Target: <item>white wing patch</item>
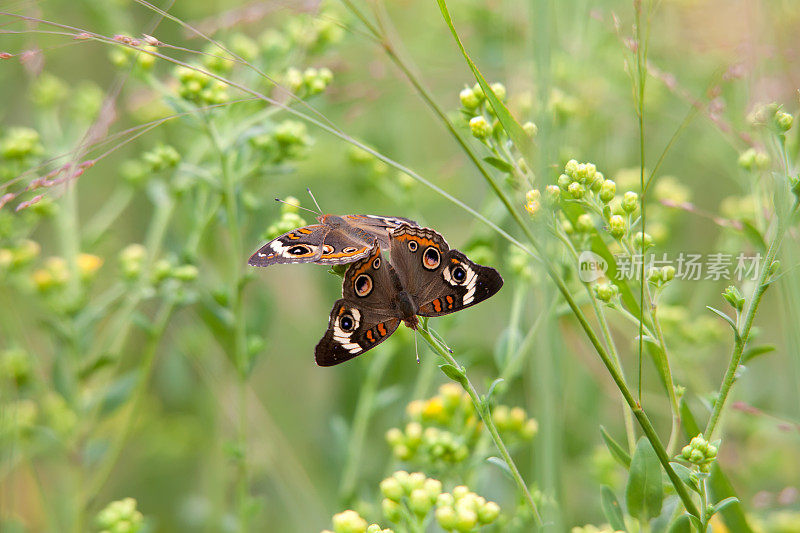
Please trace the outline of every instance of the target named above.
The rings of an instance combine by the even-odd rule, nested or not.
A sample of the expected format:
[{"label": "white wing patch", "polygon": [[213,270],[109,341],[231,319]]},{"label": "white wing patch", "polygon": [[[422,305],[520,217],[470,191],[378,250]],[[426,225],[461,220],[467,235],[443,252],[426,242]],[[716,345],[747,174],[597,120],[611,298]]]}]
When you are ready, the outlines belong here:
[{"label": "white wing patch", "polygon": [[359,327],[360,323],[360,312],[356,309],[350,309],[354,324],[350,331],[344,331],[340,326],[341,315],[337,317],[333,327],[333,340],[340,344],[344,349],[349,351],[352,354],[356,354],[362,351],[361,347],[356,343],[350,341],[353,334]]},{"label": "white wing patch", "polygon": [[464,305],[470,304],[474,299],[475,289],[476,291],[477,276],[476,272],[463,262],[458,264],[464,269],[466,274],[463,282],[459,282],[453,279],[451,272],[452,267],[443,269],[443,277],[447,283],[453,286],[464,286],[467,290],[462,299]]}]

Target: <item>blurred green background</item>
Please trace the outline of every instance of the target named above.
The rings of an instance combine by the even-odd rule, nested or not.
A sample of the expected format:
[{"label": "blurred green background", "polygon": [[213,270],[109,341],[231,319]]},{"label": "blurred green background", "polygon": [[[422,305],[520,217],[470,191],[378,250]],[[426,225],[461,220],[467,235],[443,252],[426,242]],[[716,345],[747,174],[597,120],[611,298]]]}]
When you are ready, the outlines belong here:
[{"label": "blurred green background", "polygon": [[[205,51],[206,41],[134,1],[10,1],[2,10],[64,25],[60,27],[2,14],[0,51],[14,55],[0,63],[1,134],[7,143],[20,142],[19,126],[37,130],[42,150],[3,159],[3,191],[21,194],[0,210],[0,247],[12,253],[0,276],[0,350],[4,352],[1,397],[5,421],[0,458],[0,522],[4,531],[95,531],[94,515],[110,501],[133,496],[151,531],[237,531],[243,511],[253,531],[317,531],[329,526],[331,514],[351,506],[380,517],[377,482],[404,463],[393,459],[383,434],[404,424],[406,403],[431,396],[446,379],[437,369],[439,356],[420,346],[421,364],[414,363],[414,336],[405,328],[367,355],[333,368],[316,367],[312,355],[342,282],[319,265],[290,265],[257,270],[244,265],[282,215],[273,198],[292,196],[314,208],[304,189],[311,187],[324,212],[380,214],[409,217],[442,233],[451,245],[498,269],[507,281],[500,294],[470,310],[432,321],[482,392],[497,375],[500,354],[544,316],[520,374],[509,382],[503,403],[523,406],[539,423],[539,435],[513,452],[526,480],[553,501],[559,528],[600,522],[599,485],[624,486],[624,474],[602,445],[598,424],[623,438],[617,391],[561,303],[551,304],[553,288],[535,262],[520,270],[507,240],[431,189],[311,124],[285,144],[275,144],[275,131],[292,116],[249,101],[195,113],[174,94],[187,86],[171,63],[157,57],[151,66],[103,41],[74,39],[75,28],[106,36],[151,34],[169,45]],[[654,201],[649,230],[662,252],[754,251],[747,233],[715,222],[714,215],[765,229],[758,183],[736,163],[741,152],[760,143],[749,134],[746,117],[757,103],[775,101],[795,113],[800,83],[800,6],[790,1],[664,0],[651,19],[646,124],[646,166],[651,167],[687,117],[659,172],[672,177],[656,196],[693,202],[697,213],[667,208]],[[539,128],[536,185],[553,184],[568,158],[592,162],[623,191],[638,189],[639,142],[627,47],[634,10],[629,2],[468,1],[450,5],[460,36],[487,79],[506,84],[509,106],[521,122],[547,115],[550,129]],[[183,22],[253,55],[247,59],[283,82],[289,68],[328,68],[334,74],[319,95],[305,87],[304,99],[340,130],[415,171],[516,236],[499,202],[402,73],[343,5],[296,2],[225,2],[207,0],[160,5]],[[752,361],[733,393],[744,407],[726,412],[721,460],[753,522],[771,525],[775,515],[800,510],[800,366],[797,321],[800,317],[797,234],[789,232],[781,259],[787,273],[768,294],[756,319],[760,343],[775,344],[776,350]],[[674,371],[698,417],[722,377],[730,350],[730,332],[704,306],[720,306],[725,280],[676,283],[663,297],[664,323],[675,356]],[[457,93],[475,82],[433,1],[406,0],[374,5],[399,51],[466,136]],[[236,153],[255,166],[237,186],[239,245],[232,240],[218,162],[199,114],[212,117],[223,137],[253,117],[262,117]],[[171,272],[148,287],[126,278],[121,250],[147,240],[162,213],[163,240],[154,259]],[[474,467],[472,489],[513,512],[516,487],[491,465]],[[58,185],[25,194],[24,185],[64,163],[95,157],[118,146],[72,182],[71,193]],[[99,258],[103,266],[60,265],[67,278],[85,268],[85,280],[43,288],[37,270],[58,279],[47,259],[77,251]],[[652,364],[644,364],[644,400],[660,432],[669,429],[669,408]],[[635,377],[637,346],[634,329],[621,318],[612,324],[629,378]],[[266,80],[239,64],[224,74],[245,86],[286,101]],[[109,144],[86,154],[79,147],[97,116],[109,123],[98,135]],[[186,113],[131,140],[110,135],[177,113]],[[241,319],[251,362],[244,366],[229,354]],[[211,58],[163,46],[157,51],[193,65]],[[240,311],[230,304],[232,275],[246,283]],[[121,433],[126,437],[106,476],[96,476]],[[39,243],[37,257],[16,261],[27,240]],[[506,181],[504,185],[522,207],[525,187]],[[43,191],[45,198],[25,211],[14,207]],[[101,97],[115,94],[112,112],[99,110]],[[140,363],[153,356],[149,378],[141,382]],[[156,150],[158,146],[172,146],[181,163]],[[247,96],[229,87],[222,103]],[[342,488],[347,467],[354,470],[353,486]],[[510,327],[512,308],[519,312],[521,327]],[[365,427],[353,429],[363,402]],[[171,206],[168,216],[156,206],[165,198]],[[790,516],[786,531],[800,531]]]}]

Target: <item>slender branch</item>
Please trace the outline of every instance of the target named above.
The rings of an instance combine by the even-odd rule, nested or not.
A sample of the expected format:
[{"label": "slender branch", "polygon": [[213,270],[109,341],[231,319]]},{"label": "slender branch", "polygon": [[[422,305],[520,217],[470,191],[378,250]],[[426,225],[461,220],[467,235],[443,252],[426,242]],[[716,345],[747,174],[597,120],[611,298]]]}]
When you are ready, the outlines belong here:
[{"label": "slender branch", "polygon": [[[497,448],[509,468],[510,472],[533,514],[534,521],[539,528],[544,526],[537,506],[533,500],[529,490],[516,465],[510,455],[494,423],[488,405],[480,397],[465,372],[464,379],[461,384],[470,397],[484,424],[490,433]],[[420,334],[435,352],[442,356],[447,362],[457,368],[462,368],[452,355],[435,342],[430,333],[422,328],[417,329]]]}]

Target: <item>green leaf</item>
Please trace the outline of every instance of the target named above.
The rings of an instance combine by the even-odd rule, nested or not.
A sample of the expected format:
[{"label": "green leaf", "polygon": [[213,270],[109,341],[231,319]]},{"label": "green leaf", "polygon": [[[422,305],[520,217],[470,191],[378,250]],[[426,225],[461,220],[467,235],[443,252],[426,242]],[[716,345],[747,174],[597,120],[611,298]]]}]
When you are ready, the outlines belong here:
[{"label": "green leaf", "polygon": [[446,376],[452,380],[457,382],[461,384],[462,386],[466,384],[466,377],[464,368],[457,368],[450,364],[443,364],[438,366]]},{"label": "green leaf", "polygon": [[627,531],[624,521],[622,510],[618,501],[612,489],[606,485],[601,486],[601,501],[603,512],[606,518],[614,531]]},{"label": "green leaf", "polygon": [[494,157],[489,156],[482,159],[492,166],[503,172],[511,174],[514,169],[512,165],[505,161],[501,159]]},{"label": "green leaf", "polygon": [[626,468],[630,468],[631,458],[625,449],[612,438],[605,428],[602,424],[600,427],[601,434],[611,454],[620,464]]},{"label": "green leaf", "polygon": [[772,345],[762,345],[747,349],[743,354],[741,362],[744,364],[756,357],[776,350],[776,346]]},{"label": "green leaf", "polygon": [[715,504],[714,503],[715,512],[719,512],[723,510],[727,507],[735,503],[739,503],[739,498],[732,496],[722,500]]},{"label": "green leaf", "polygon": [[687,439],[687,441],[693,437],[698,435],[701,431],[692,412],[689,407],[685,396],[680,401],[679,409],[681,420]]},{"label": "green leaf", "polygon": [[767,249],[767,245],[758,229],[754,227],[751,223],[743,220],[738,221],[742,224],[742,229],[744,234],[761,252],[765,252]]},{"label": "green leaf", "polygon": [[139,379],[139,373],[136,369],[123,375],[111,383],[100,399],[100,412],[102,416],[108,415],[115,410],[128,401],[132,394]]},{"label": "green leaf", "polygon": [[692,522],[689,515],[682,515],[675,520],[669,529],[669,533],[692,533]]},{"label": "green leaf", "polygon": [[691,475],[692,471],[684,465],[680,463],[674,462],[670,462],[670,464],[678,476],[686,485],[699,494],[700,490],[696,482],[692,479]]},{"label": "green leaf", "polygon": [[455,28],[445,0],[437,0],[442,15],[465,59],[495,112],[496,116],[511,139],[526,159],[530,159],[533,146],[533,142],[516,119],[511,114],[506,106],[495,94],[467,52]]},{"label": "green leaf", "polygon": [[706,308],[715,313],[729,324],[733,329],[738,337],[738,330],[735,321],[725,313],[715,308],[710,306],[706,306]]},{"label": "green leaf", "polygon": [[631,463],[626,490],[626,497],[628,513],[643,522],[658,516],[661,511],[663,496],[663,488],[660,463],[655,452],[647,439],[643,437],[638,442]]},{"label": "green leaf", "polygon": [[500,458],[495,456],[487,457],[487,462],[491,463],[501,469],[511,480],[515,480],[515,479],[508,465],[504,460]]},{"label": "green leaf", "polygon": [[503,378],[496,378],[491,384],[485,396],[484,400],[487,404],[491,402],[491,399],[496,387],[505,381]]}]

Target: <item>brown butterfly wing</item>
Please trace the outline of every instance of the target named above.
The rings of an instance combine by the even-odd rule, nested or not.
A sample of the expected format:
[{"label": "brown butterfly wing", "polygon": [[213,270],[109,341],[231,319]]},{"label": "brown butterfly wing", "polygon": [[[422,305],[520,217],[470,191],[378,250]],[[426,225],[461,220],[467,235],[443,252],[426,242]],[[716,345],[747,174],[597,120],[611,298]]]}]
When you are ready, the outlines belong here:
[{"label": "brown butterfly wing", "polygon": [[274,239],[263,246],[249,258],[248,264],[253,266],[264,267],[276,264],[316,262],[322,255],[324,240],[330,228],[323,224],[316,224],[295,229]]},{"label": "brown butterfly wing", "polygon": [[439,316],[451,313],[479,303],[497,293],[503,284],[503,279],[495,269],[474,263],[458,250],[451,250],[442,236],[432,229],[407,226],[401,226],[392,232],[391,258],[403,285],[418,307],[418,314],[422,316]]},{"label": "brown butterfly wing", "polygon": [[380,246],[375,245],[369,256],[350,265],[344,276],[342,293],[343,297],[334,304],[329,319],[328,328],[315,349],[315,359],[319,366],[332,366],[358,356],[384,341],[396,330],[400,322],[400,318],[394,304],[399,282],[390,264],[384,260],[381,254]]}]

